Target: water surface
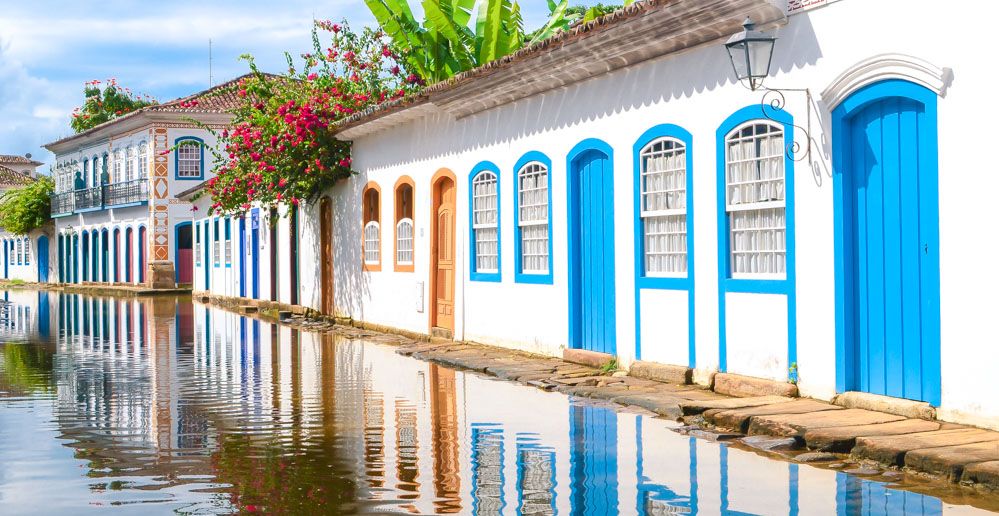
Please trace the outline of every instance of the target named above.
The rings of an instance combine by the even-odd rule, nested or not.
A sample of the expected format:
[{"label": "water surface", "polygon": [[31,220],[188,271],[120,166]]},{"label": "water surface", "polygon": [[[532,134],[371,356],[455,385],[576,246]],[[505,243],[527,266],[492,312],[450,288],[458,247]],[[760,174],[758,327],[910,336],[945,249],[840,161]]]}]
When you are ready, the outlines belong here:
[{"label": "water surface", "polygon": [[0,514],[160,514],[270,513],[287,514],[641,514],[953,514],[977,512],[962,502],[987,507],[989,501],[956,490],[939,493],[948,500],[900,489],[886,483],[853,478],[836,471],[771,460],[745,450],[693,439],[672,431],[676,423],[398,356],[391,345],[294,331],[192,303],[190,298],[118,299],[28,291],[3,292],[0,310]]}]

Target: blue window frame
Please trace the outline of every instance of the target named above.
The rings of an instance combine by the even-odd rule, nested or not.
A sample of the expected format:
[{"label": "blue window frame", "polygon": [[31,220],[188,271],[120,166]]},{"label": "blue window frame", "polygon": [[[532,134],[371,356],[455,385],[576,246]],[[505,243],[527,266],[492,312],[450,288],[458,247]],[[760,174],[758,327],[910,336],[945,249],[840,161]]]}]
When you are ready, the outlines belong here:
[{"label": "blue window frame", "polygon": [[[795,224],[794,219],[794,160],[787,150],[792,148],[794,140],[793,117],[785,111],[755,104],[736,111],[721,124],[716,133],[717,186],[719,321],[719,371],[727,371],[725,298],[728,292],[782,294],[787,296],[788,345],[787,364],[796,362]],[[737,214],[743,209],[756,212],[762,217],[769,210],[778,212],[783,221],[783,257],[774,256],[775,267],[739,264],[733,257],[744,249],[737,249],[733,255],[731,230],[732,220],[743,216]],[[766,159],[783,166],[783,182],[776,191],[777,178],[768,175],[760,161]],[[758,231],[768,225],[755,225],[750,218],[737,220],[740,230]],[[729,168],[740,162],[751,164],[741,173],[733,167],[734,181],[729,181]],[[730,156],[729,145],[745,144],[739,154]],[[775,128],[781,131],[783,139],[774,141],[771,133],[764,133]],[[740,181],[751,185],[749,191],[735,192]],[[774,144],[768,148],[757,142],[764,135]],[[757,242],[757,249],[765,252],[775,247],[760,246]],[[752,267],[761,267],[765,272],[753,272]],[[747,180],[736,175],[753,175]],[[751,150],[751,155],[744,156],[746,149]]]},{"label": "blue window frame", "polygon": [[514,181],[515,283],[553,284],[552,240],[551,223],[552,216],[551,199],[551,160],[543,153],[532,150],[519,159],[514,169]]},{"label": "blue window frame", "polygon": [[24,265],[30,265],[30,244],[31,240],[26,237],[23,241],[24,249],[23,247],[24,259]]},{"label": "blue window frame", "polygon": [[213,262],[215,267],[219,267],[221,265],[220,248],[220,236],[219,219],[214,217],[213,222]]},{"label": "blue window frame", "polygon": [[226,267],[230,269],[232,262],[232,241],[231,222],[231,218],[226,218],[224,222],[225,239],[224,246],[224,258]]},{"label": "blue window frame", "polygon": [[634,176],[635,306],[635,325],[636,359],[641,359],[641,289],[688,290],[688,366],[696,367],[694,320],[694,276],[693,199],[693,146],[691,133],[676,125],[662,124],[651,128],[641,135],[633,146]]},{"label": "blue window frame", "polygon": [[501,217],[500,170],[493,162],[484,161],[475,166],[469,174],[469,213],[470,263],[470,281],[479,281],[500,282],[502,274],[501,269]]},{"label": "blue window frame", "polygon": [[176,139],[174,145],[174,158],[175,180],[202,180],[204,177],[204,141],[200,138],[192,136],[184,136]]}]

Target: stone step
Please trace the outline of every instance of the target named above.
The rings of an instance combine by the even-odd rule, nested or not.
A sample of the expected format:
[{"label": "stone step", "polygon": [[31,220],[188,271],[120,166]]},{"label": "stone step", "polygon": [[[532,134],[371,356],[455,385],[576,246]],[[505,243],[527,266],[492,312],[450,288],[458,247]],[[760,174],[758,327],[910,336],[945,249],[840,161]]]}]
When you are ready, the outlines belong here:
[{"label": "stone step", "polygon": [[904,466],[906,461],[905,457],[911,452],[918,450],[947,447],[999,440],[999,433],[971,428],[958,428],[910,434],[890,436],[858,437],[852,454],[855,458],[870,460],[893,466]]},{"label": "stone step", "polygon": [[805,444],[809,449],[826,452],[849,453],[854,447],[858,437],[868,437],[896,435],[934,431],[942,429],[940,423],[918,419],[908,419],[904,420],[870,425],[824,428],[820,428],[807,431],[804,435]]},{"label": "stone step", "polygon": [[716,373],[714,377],[714,391],[724,395],[740,397],[754,397],[771,395],[791,397],[798,397],[798,391],[797,386],[789,383],[729,373]]},{"label": "stone step", "polygon": [[664,383],[679,384],[689,384],[692,380],[692,368],[684,366],[670,365],[644,361],[635,361],[630,367],[628,372],[630,376]]},{"label": "stone step", "polygon": [[893,414],[912,419],[934,420],[936,415],[935,410],[929,403],[867,393],[850,391],[839,395],[834,398],[833,403],[846,408],[857,408]]},{"label": "stone step", "polygon": [[842,427],[874,424],[902,420],[904,417],[859,409],[844,409],[800,414],[781,414],[765,416],[754,416],[750,419],[749,428],[749,433],[785,437],[796,437],[803,436],[807,431],[819,428]]},{"label": "stone step", "polygon": [[563,360],[569,362],[599,369],[615,358],[612,355],[598,352],[580,349],[567,349],[563,349]]},{"label": "stone step", "polygon": [[965,467],[972,464],[984,462],[999,461],[999,433],[992,432],[995,436],[995,440],[949,447],[922,449],[911,451],[905,455],[905,466],[923,472],[945,476],[950,480],[954,482],[961,480]]},{"label": "stone step", "polygon": [[835,410],[844,410],[840,407],[819,401],[798,399],[793,401],[733,410],[726,410],[712,409],[704,413],[705,419],[721,428],[739,431],[744,433],[748,430],[749,420],[755,416],[786,414],[799,414]]},{"label": "stone step", "polygon": [[962,482],[977,484],[999,492],[999,461],[988,461],[979,463],[971,464],[965,467],[961,479]]}]

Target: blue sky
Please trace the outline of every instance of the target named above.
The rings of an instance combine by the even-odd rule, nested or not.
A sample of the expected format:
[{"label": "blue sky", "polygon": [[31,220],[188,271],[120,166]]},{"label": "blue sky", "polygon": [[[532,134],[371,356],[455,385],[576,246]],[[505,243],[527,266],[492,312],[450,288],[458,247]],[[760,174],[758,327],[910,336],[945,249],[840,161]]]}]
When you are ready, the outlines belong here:
[{"label": "blue sky", "polygon": [[[31,154],[49,164],[53,156],[40,145],[70,134],[69,121],[71,110],[82,102],[82,86],[85,81],[115,77],[128,88],[166,101],[208,88],[208,39],[213,41],[213,71],[216,84],[247,72],[246,64],[237,59],[242,53],[252,53],[263,70],[280,72],[283,67],[285,50],[297,55],[310,48],[311,19],[348,19],[354,27],[375,22],[362,0],[307,1],[303,0],[173,0],[169,2],[110,0],[44,0],[29,2],[2,1],[4,14],[0,19],[0,154]],[[546,0],[521,0],[526,26],[530,30],[544,23],[547,12]],[[409,0],[415,9],[420,1]]]}]

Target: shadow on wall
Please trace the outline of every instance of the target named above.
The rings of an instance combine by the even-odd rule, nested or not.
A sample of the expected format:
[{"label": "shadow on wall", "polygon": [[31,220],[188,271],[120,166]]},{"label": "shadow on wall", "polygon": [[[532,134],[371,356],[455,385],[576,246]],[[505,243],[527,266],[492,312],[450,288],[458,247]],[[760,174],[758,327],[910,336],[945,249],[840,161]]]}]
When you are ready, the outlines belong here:
[{"label": "shadow on wall", "polygon": [[358,175],[345,181],[341,181],[334,185],[330,194],[332,200],[333,236],[332,240],[334,277],[334,303],[338,313],[363,320],[362,301],[370,295],[368,280],[361,267],[363,262],[361,227],[361,196],[362,190],[367,181],[366,176]]},{"label": "shadow on wall", "polygon": [[[689,98],[735,82],[731,62],[720,41],[696,49],[613,72],[614,73],[541,94],[455,121],[445,114],[432,115],[403,126],[385,130],[385,138],[378,141],[394,140],[397,151],[387,152],[367,149],[363,156],[364,164],[372,169],[434,159],[460,152],[506,143],[541,133],[562,129],[653,104]],[[781,29],[771,68],[772,75],[815,64],[823,56],[808,14],[801,14],[792,18],[789,24]],[[725,107],[710,104],[705,113],[718,117],[718,123],[732,111],[745,105],[741,103]],[[665,120],[649,120],[650,127]],[[799,87],[803,85],[776,84],[780,86]]]}]

